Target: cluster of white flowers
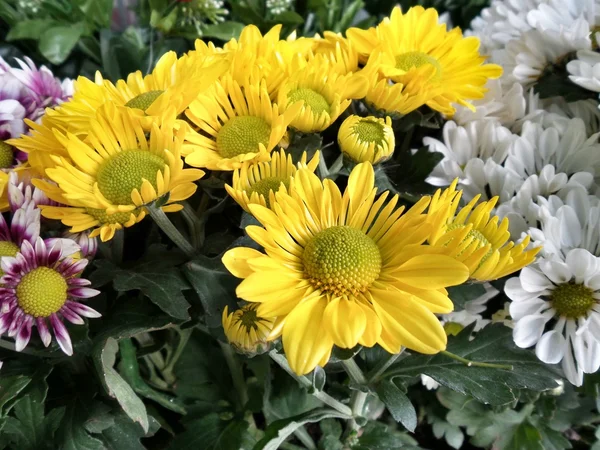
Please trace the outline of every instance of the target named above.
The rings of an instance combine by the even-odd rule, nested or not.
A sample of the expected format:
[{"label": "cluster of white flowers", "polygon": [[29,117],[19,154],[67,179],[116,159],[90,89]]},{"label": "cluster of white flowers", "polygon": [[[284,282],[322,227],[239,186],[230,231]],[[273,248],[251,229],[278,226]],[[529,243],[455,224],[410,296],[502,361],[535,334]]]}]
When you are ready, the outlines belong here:
[{"label": "cluster of white flowers", "polygon": [[537,261],[506,282],[505,293],[511,301],[508,310],[511,316],[515,343],[522,348],[534,347],[538,358],[548,364],[561,364],[566,377],[574,385],[582,385],[584,373],[595,373],[600,367],[600,116],[598,97],[600,83],[600,0],[494,0],[472,23],[470,34],[479,37],[485,55],[505,69],[502,79],[489,81],[486,97],[474,103],[476,112],[461,107],[445,125],[441,139],[425,138],[424,143],[433,152],[440,152],[444,156],[427,179],[430,184],[442,187],[457,179],[467,201],[479,195],[484,199],[499,196],[496,215],[509,218],[512,238],[518,241],[526,231],[531,234],[534,246],[544,245]]}]

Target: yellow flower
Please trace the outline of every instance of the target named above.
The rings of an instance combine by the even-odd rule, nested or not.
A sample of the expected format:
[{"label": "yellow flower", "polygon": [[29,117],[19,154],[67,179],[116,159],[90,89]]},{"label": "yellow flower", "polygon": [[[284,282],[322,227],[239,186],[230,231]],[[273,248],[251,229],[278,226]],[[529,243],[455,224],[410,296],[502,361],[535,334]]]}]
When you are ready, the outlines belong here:
[{"label": "yellow flower", "polygon": [[462,191],[456,191],[457,179],[444,191],[438,190],[432,199],[428,212],[428,220],[437,224],[428,240],[431,245],[438,248],[440,252],[463,262],[469,269],[471,279],[479,281],[487,281],[501,278],[521,269],[534,261],[541,248],[526,250],[531,238],[527,236],[518,244],[510,241],[509,222],[507,217],[500,221],[497,216],[489,217],[499,197],[495,197],[488,201],[477,204],[480,196],[477,196],[458,211]]},{"label": "yellow flower", "polygon": [[69,158],[52,156],[56,163],[54,167],[46,169],[45,174],[50,181],[34,180],[34,184],[45,192],[49,198],[67,206],[44,206],[42,212],[45,217],[60,220],[74,232],[95,228],[89,236],[93,237],[99,235],[103,241],[111,239],[117,229],[131,226],[143,219],[146,214],[146,206],[158,199],[167,199],[166,205],[161,208],[167,212],[178,211],[182,206],[176,203],[189,197],[197,190],[194,182],[203,176],[204,172],[197,169],[184,169],[180,153],[186,127],[173,128],[174,116],[172,109],[169,115],[171,119],[161,124],[154,123],[147,137],[138,115],[129,109],[106,104],[90,124],[90,132],[84,141],[71,133],[61,137],[67,150]]},{"label": "yellow flower", "polygon": [[241,167],[243,161],[264,161],[269,159],[269,154],[285,135],[289,124],[301,108],[301,104],[295,105],[281,114],[278,105],[271,103],[264,81],[260,85],[252,84],[241,86],[228,75],[191,104],[186,114],[192,124],[196,126],[198,131],[190,130],[186,137],[187,144],[183,147],[187,163],[196,167],[205,167],[212,170],[233,170]]},{"label": "yellow flower", "polygon": [[9,208],[8,193],[8,189],[7,187],[9,179],[9,175],[5,172],[0,170],[0,212],[6,212]]},{"label": "yellow flower", "polygon": [[354,115],[351,115],[342,123],[338,132],[338,144],[345,156],[358,163],[363,162],[368,162],[375,164],[386,160],[393,154],[395,145],[395,138],[390,117],[383,119],[370,116],[365,118]]},{"label": "yellow flower", "polygon": [[363,98],[367,92],[369,85],[367,79],[360,74],[347,74],[343,75],[334,70],[333,63],[318,55],[312,61],[303,68],[293,72],[280,88],[278,96],[278,105],[286,110],[291,107],[295,107],[298,102],[302,101],[302,107],[291,123],[292,127],[304,133],[311,133],[323,131],[331,125],[348,107],[353,99]]},{"label": "yellow flower", "polygon": [[[308,169],[299,169],[291,182],[289,192],[281,190],[275,195],[276,201],[270,209],[258,204],[249,204],[249,209],[263,226],[247,226],[246,231],[251,238],[264,248],[265,253],[249,248],[240,247],[229,250],[223,257],[224,264],[233,275],[243,279],[236,291],[238,297],[260,304],[256,313],[261,317],[276,318],[280,324],[284,349],[291,368],[298,374],[305,374],[327,363],[334,344],[343,348],[351,348],[359,344],[370,347],[377,343],[391,353],[397,353],[402,346],[424,353],[435,353],[445,348],[446,335],[435,313],[449,313],[453,307],[444,287],[465,282],[469,270],[461,263],[449,257],[431,252],[429,247],[422,244],[431,232],[431,225],[422,223],[421,214],[430,201],[426,197],[403,215],[396,195],[383,206],[390,192],[385,192],[376,199],[377,190],[374,186],[374,172],[370,163],[362,163],[352,171],[344,195],[330,179],[322,181]],[[278,333],[272,333],[270,339],[278,338]]]},{"label": "yellow flower", "polygon": [[333,69],[342,74],[357,72],[359,59],[358,54],[351,42],[340,34],[329,31],[325,31],[322,37],[317,34],[313,40],[314,44],[313,53],[316,55],[321,55],[333,63]]},{"label": "yellow flower", "polygon": [[412,83],[426,84],[432,96],[425,103],[433,109],[451,116],[456,111],[451,103],[457,103],[474,109],[469,100],[482,98],[486,90],[484,86],[489,78],[498,78],[502,73],[501,67],[493,64],[484,65],[485,58],[478,53],[480,43],[477,37],[463,37],[461,30],[457,27],[447,32],[445,24],[439,24],[437,11],[433,8],[425,9],[420,6],[414,6],[404,15],[399,7],[394,8],[389,19],[385,19],[375,29],[363,30],[352,28],[348,30],[347,36],[362,56],[370,55],[366,68],[368,72],[378,71],[386,80],[406,86]]},{"label": "yellow flower", "polygon": [[144,125],[149,128],[153,117],[160,118],[169,110],[173,108],[176,115],[183,112],[197,95],[207,88],[222,74],[227,70],[228,64],[221,55],[205,55],[205,59],[195,58],[192,66],[190,57],[184,56],[179,59],[173,51],[166,53],[160,58],[152,72],[144,77],[139,70],[130,74],[126,80],[118,80],[116,84],[102,78],[99,72],[96,73],[95,82],[81,76],[75,83],[75,92],[71,100],[47,112],[54,120],[61,123],[67,130],[76,134],[86,134],[89,128],[89,124],[100,107],[107,102],[137,110],[140,115],[148,117]]},{"label": "yellow flower", "polygon": [[231,345],[239,352],[253,356],[257,354],[264,353],[269,348],[268,337],[272,330],[274,324],[274,320],[259,316],[257,312],[258,306],[255,304],[249,304],[229,314],[227,305],[225,308],[222,317],[222,323],[226,337]]},{"label": "yellow flower", "polygon": [[270,161],[255,163],[243,163],[241,168],[234,171],[232,186],[225,185],[227,192],[245,210],[250,213],[248,204],[258,204],[268,207],[274,200],[275,193],[281,190],[287,190],[293,177],[298,169],[307,168],[313,173],[319,162],[319,153],[318,151],[307,165],[305,152],[296,168],[290,155],[286,155],[282,148],[279,152],[273,153]]}]

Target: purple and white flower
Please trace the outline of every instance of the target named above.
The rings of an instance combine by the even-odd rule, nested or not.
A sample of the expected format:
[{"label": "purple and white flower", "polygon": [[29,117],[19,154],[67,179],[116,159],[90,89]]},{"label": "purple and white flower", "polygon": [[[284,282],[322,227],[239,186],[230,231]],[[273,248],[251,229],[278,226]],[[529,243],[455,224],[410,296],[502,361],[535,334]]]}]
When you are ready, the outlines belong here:
[{"label": "purple and white flower", "polygon": [[8,199],[11,211],[15,211],[27,204],[33,203],[35,207],[42,205],[58,205],[58,203],[49,199],[43,191],[35,187],[31,182],[31,175],[26,171],[20,171],[18,172],[12,171],[9,176],[8,189]]},{"label": "purple and white flower", "polygon": [[63,240],[56,240],[50,245],[39,237],[33,244],[25,240],[16,256],[3,258],[1,265],[4,275],[0,280],[0,333],[15,338],[15,347],[18,352],[22,350],[29,344],[33,326],[37,327],[39,336],[46,347],[50,345],[53,333],[59,346],[65,354],[72,355],[73,349],[69,334],[63,320],[80,325],[84,323],[83,317],[96,318],[102,316],[97,311],[83,304],[81,300],[93,297],[99,294],[97,290],[89,288],[91,281],[79,277],[89,262],[86,258],[75,261],[68,257],[68,252],[63,247]]}]

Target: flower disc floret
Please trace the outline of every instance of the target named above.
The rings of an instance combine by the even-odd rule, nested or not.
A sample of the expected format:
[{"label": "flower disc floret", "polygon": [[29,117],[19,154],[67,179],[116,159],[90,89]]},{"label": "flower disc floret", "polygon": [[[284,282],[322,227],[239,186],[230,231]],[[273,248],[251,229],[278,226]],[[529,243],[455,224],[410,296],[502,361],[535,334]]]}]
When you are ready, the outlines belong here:
[{"label": "flower disc floret", "polygon": [[552,306],[560,316],[570,319],[578,319],[587,316],[592,307],[597,303],[593,296],[594,292],[592,289],[582,284],[570,283],[565,283],[557,286],[552,292],[550,298]]},{"label": "flower disc floret", "polygon": [[134,108],[143,110],[145,112],[164,91],[162,90],[153,90],[138,95],[125,103],[126,107]]},{"label": "flower disc floret", "polygon": [[292,104],[298,101],[304,101],[304,107],[310,107],[313,113],[318,115],[324,112],[330,113],[330,104],[324,96],[315,90],[308,88],[298,88],[288,92],[288,101]]},{"label": "flower disc floret", "polygon": [[10,168],[13,166],[14,158],[14,148],[9,144],[5,142],[0,140],[0,168]]},{"label": "flower disc floret", "polygon": [[268,145],[271,132],[271,127],[262,117],[248,116],[239,116],[233,118],[224,124],[216,136],[216,141],[217,149],[220,155],[225,158],[233,158],[240,155],[254,151],[262,145],[266,147]]},{"label": "flower disc floret", "polygon": [[24,275],[16,289],[17,302],[23,312],[34,317],[48,317],[61,309],[67,299],[67,290],[68,286],[63,276],[51,268],[45,267],[39,267]]},{"label": "flower disc floret", "polygon": [[435,76],[438,77],[441,75],[442,67],[436,59],[423,52],[415,51],[412,51],[400,54],[395,56],[396,68],[400,69],[407,72],[413,68],[419,68],[427,64],[433,66],[436,70]]}]

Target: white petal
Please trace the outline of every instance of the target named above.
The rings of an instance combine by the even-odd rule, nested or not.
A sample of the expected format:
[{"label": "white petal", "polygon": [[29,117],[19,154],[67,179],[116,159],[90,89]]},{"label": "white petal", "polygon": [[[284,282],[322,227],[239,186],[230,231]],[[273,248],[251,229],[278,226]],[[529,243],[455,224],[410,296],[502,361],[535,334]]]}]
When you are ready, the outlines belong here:
[{"label": "white petal", "polygon": [[566,257],[566,262],[574,276],[577,283],[582,283],[587,278],[591,277],[596,272],[597,264],[597,258],[588,251],[583,249],[574,249],[569,251]]},{"label": "white petal", "polygon": [[516,322],[513,332],[513,339],[516,345],[522,348],[527,348],[533,346],[540,338],[544,330],[545,325],[548,320],[547,318],[541,315],[535,315],[526,317]]},{"label": "white petal", "polygon": [[521,272],[520,276],[521,284],[524,290],[528,292],[539,292],[552,287],[553,285],[551,281],[538,270],[531,267],[525,267]]},{"label": "white petal", "polygon": [[537,357],[542,361],[548,364],[555,364],[561,361],[563,357],[566,345],[566,341],[562,335],[562,334],[554,330],[547,332],[539,339],[535,349]]}]

